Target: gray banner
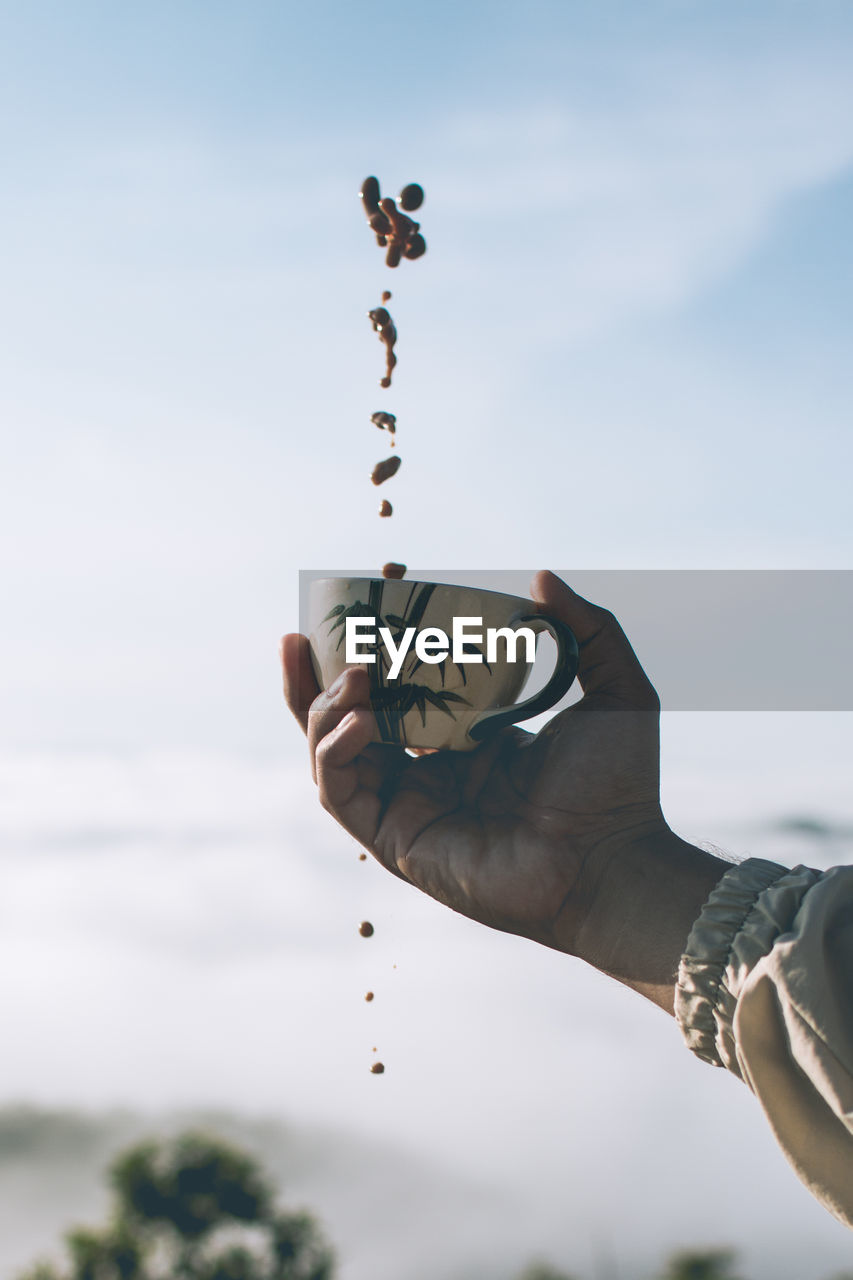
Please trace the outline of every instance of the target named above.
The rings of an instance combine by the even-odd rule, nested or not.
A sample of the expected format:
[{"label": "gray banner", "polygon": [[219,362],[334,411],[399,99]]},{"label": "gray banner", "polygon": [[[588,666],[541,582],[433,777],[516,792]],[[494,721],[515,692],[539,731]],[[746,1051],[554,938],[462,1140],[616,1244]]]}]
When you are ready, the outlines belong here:
[{"label": "gray banner", "polygon": [[[664,711],[853,711],[853,664],[850,657],[853,632],[853,571],[582,570],[555,570],[577,593],[615,613],[660,696]],[[532,571],[424,571],[411,569],[406,580],[449,583],[527,596]],[[300,627],[305,630],[307,591],[311,579],[323,577],[377,577],[375,570],[316,570],[300,572]],[[548,673],[535,671],[531,688],[543,683]],[[543,663],[551,666],[543,644]]]}]

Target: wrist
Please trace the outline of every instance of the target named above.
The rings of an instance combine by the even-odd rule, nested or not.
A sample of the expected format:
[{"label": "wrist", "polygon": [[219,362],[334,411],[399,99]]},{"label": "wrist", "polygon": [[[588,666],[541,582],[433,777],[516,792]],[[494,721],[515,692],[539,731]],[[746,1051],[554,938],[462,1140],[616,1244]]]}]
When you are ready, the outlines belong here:
[{"label": "wrist", "polygon": [[574,951],[583,960],[641,993],[672,1015],[679,963],[691,929],[710,893],[731,864],[679,838],[663,820],[622,839],[617,846],[596,849],[595,860],[599,865],[588,908],[577,935]]}]

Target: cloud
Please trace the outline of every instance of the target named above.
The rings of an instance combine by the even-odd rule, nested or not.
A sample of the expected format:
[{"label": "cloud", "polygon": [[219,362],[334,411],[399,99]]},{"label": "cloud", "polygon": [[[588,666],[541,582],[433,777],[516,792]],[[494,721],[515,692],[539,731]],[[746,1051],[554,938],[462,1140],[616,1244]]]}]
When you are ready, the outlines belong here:
[{"label": "cloud", "polygon": [[613,83],[613,68],[606,102],[584,100],[584,89],[568,83],[556,102],[553,87],[542,105],[468,111],[448,119],[444,132],[445,183],[453,195],[453,229],[461,225],[461,237],[452,236],[448,217],[445,238],[458,263],[479,245],[478,289],[493,251],[492,281],[518,305],[521,297],[553,339],[583,338],[641,314],[679,307],[734,267],[759,243],[790,199],[841,174],[853,160],[853,90],[846,66],[827,49],[801,56],[775,51],[762,58],[718,61],[696,49],[687,57],[641,55],[621,86]]},{"label": "cloud", "polygon": [[[790,1175],[746,1089],[690,1060],[673,1025],[616,983],[546,948],[480,928],[357,858],[356,846],[319,808],[300,752],[291,758],[248,759],[211,752],[31,753],[2,760],[4,896],[0,910],[0,965],[11,977],[4,996],[4,1096],[91,1107],[215,1105],[300,1118],[362,1135],[364,1148],[343,1142],[341,1175],[304,1180],[308,1203],[330,1204],[335,1237],[352,1245],[352,1277],[430,1274],[426,1254],[401,1273],[402,1231],[375,1232],[376,1217],[353,1198],[353,1182],[370,1189],[370,1205],[397,1206],[394,1161],[373,1160],[371,1144],[394,1140],[488,1191],[459,1187],[460,1217],[426,1185],[405,1175],[407,1236],[430,1231],[435,1212],[449,1225],[436,1248],[444,1275],[463,1250],[473,1269],[481,1259],[549,1253],[582,1273],[619,1216],[621,1240],[651,1266],[673,1243],[673,1220],[685,1239],[715,1238],[721,1218],[732,1242],[778,1239],[783,1218],[791,1249],[798,1239],[819,1240],[832,1266],[832,1223]],[[681,768],[666,771],[671,789],[688,784],[680,814],[721,837],[720,813],[756,818],[756,797],[781,786],[766,748],[771,729],[734,735],[746,758],[763,761],[759,785],[743,792],[741,756],[731,756],[731,731],[711,734],[692,724],[692,751],[667,731],[668,752]],[[832,775],[797,793],[808,810],[825,814],[827,799],[847,797],[846,772],[837,764]],[[745,1202],[727,1177],[733,1144],[764,1196]],[[656,1217],[636,1186],[647,1184],[652,1169],[666,1210]],[[821,756],[799,754],[795,771],[814,779]],[[498,1196],[518,1214],[487,1229]],[[789,740],[774,719],[777,756],[790,756]],[[379,1054],[389,1067],[380,1082],[367,1069]],[[367,917],[377,928],[369,942],[356,929]],[[685,1149],[694,1161],[688,1186],[683,1179]],[[767,1264],[749,1270],[761,1280],[774,1274]]]},{"label": "cloud", "polygon": [[244,960],[266,954],[301,954],[330,945],[325,916],[306,917],[304,903],[312,901],[339,902],[353,882],[354,852],[337,873],[339,847],[328,818],[312,802],[307,766],[302,759],[254,761],[206,753],[157,750],[125,755],[30,752],[0,760],[0,830],[8,879],[5,934],[7,944],[51,956],[62,937],[72,949],[117,950],[133,966],[136,957],[152,952],[193,965]]}]

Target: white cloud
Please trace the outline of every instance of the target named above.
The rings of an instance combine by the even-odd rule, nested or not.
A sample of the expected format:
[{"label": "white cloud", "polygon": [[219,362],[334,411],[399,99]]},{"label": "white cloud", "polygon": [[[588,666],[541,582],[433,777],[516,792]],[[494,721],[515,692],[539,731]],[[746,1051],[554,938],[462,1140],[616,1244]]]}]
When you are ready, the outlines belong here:
[{"label": "white cloud", "polygon": [[[619,1216],[611,1253],[628,1247],[653,1264],[675,1243],[719,1238],[719,1221],[734,1244],[783,1239],[793,1254],[803,1238],[832,1265],[835,1225],[791,1176],[747,1090],[690,1059],[672,1022],[611,981],[543,947],[481,929],[357,859],[354,843],[319,809],[299,751],[298,759],[258,761],[205,753],[150,752],[116,757],[59,752],[3,760],[4,876],[0,962],[3,969],[4,1096],[96,1107],[118,1102],[147,1107],[218,1104],[315,1121],[398,1143],[510,1194],[519,1217],[517,1248],[555,1257],[595,1255]],[[720,809],[730,809],[741,767],[730,742],[727,771],[720,750],[703,740],[702,778],[688,774],[690,753],[677,739],[669,748],[694,786],[681,813],[707,816],[712,787]],[[348,1275],[393,1278],[400,1274],[397,1250],[350,1261]],[[734,1145],[759,1194],[744,1202],[727,1177]],[[368,1072],[374,1045],[389,1067],[380,1082]],[[657,1215],[644,1190],[653,1172],[663,1210]],[[358,937],[357,922],[368,917],[377,928],[369,942]],[[746,755],[756,755],[763,738],[739,735]],[[764,1258],[749,1273],[770,1280],[773,1264]],[[429,1203],[411,1210],[428,1231]],[[836,800],[847,796],[846,778],[837,770]],[[499,1244],[483,1239],[486,1257]]]},{"label": "white cloud", "polygon": [[445,132],[445,179],[466,243],[460,246],[449,216],[445,232],[449,250],[462,260],[476,243],[493,251],[481,254],[478,288],[489,273],[496,290],[525,300],[551,336],[565,339],[595,333],[642,312],[681,305],[740,261],[758,243],[789,199],[842,173],[853,160],[853,87],[845,64],[824,49],[820,58],[792,54],[714,64],[711,57],[671,58],[640,57],[627,81],[614,89],[607,106],[582,101],[584,91],[567,82],[563,101],[537,107],[463,113],[447,121]]}]

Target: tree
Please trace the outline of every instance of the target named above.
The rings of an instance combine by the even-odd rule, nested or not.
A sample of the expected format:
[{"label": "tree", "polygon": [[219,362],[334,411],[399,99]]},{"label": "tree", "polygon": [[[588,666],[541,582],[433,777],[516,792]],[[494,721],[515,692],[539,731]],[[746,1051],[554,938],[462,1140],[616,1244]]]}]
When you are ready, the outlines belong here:
[{"label": "tree", "polygon": [[731,1249],[713,1249],[703,1251],[693,1250],[681,1251],[670,1256],[662,1280],[740,1280],[732,1271],[735,1255]]},{"label": "tree", "polygon": [[334,1259],[311,1215],[277,1209],[272,1186],[258,1163],[249,1155],[207,1134],[189,1132],[167,1141],[142,1142],[118,1157],[108,1173],[115,1199],[111,1219],[103,1229],[75,1228],[65,1235],[69,1263],[64,1270],[39,1262],[18,1280],[332,1280]]},{"label": "tree", "polygon": [[541,1261],[534,1261],[529,1264],[519,1276],[517,1280],[574,1280],[566,1273],[553,1267],[549,1263]]}]

